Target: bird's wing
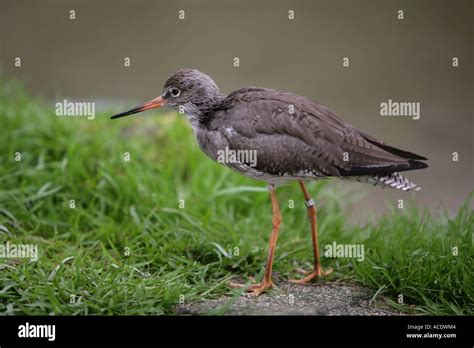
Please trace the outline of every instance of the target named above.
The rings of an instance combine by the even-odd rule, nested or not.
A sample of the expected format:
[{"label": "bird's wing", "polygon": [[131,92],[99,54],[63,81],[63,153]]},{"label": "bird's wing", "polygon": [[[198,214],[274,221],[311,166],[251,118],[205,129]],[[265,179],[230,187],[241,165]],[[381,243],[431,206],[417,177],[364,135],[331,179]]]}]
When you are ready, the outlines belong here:
[{"label": "bird's wing", "polygon": [[423,157],[391,147],[350,125],[341,120],[338,116],[320,104],[298,95],[266,89],[253,87],[238,90],[229,95],[216,112],[210,126],[226,136],[231,148],[235,150],[255,150],[257,154],[257,169],[276,174],[292,174],[309,171],[325,175],[339,176],[381,174],[420,168],[427,165],[414,160]]}]

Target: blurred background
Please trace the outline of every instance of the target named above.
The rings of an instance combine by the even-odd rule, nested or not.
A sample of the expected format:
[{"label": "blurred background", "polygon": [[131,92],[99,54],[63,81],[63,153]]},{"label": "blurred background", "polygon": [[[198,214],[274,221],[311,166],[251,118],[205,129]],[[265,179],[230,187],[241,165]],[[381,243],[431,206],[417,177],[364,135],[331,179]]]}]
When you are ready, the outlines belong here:
[{"label": "blurred background", "polygon": [[[361,184],[331,183],[338,191],[351,184],[351,190],[365,192],[361,205],[347,208],[360,218],[387,210],[385,202],[395,205],[398,199],[415,199],[419,207],[446,208],[454,212],[473,189],[473,98],[472,35],[473,1],[358,1],[340,0],[322,1],[218,0],[196,1],[50,1],[1,0],[0,23],[0,74],[2,80],[21,79],[32,97],[42,98],[53,106],[63,99],[96,102],[99,108],[116,110],[158,96],[167,77],[179,68],[196,68],[210,75],[226,94],[245,85],[261,86],[293,92],[313,99],[328,107],[347,121],[394,146],[429,157],[430,168],[406,174],[424,189],[416,194],[372,188]],[[421,103],[421,116],[418,121],[408,117],[380,117],[380,103],[388,100]],[[459,67],[452,67],[453,56],[459,58]],[[343,67],[342,58],[349,57],[349,67]],[[21,67],[15,67],[15,57],[21,57]],[[452,152],[460,154],[457,163],[452,160]],[[130,57],[130,67],[123,66],[125,57]],[[404,20],[398,20],[398,10],[403,10]],[[234,57],[239,57],[240,67],[234,67]],[[75,20],[70,19],[70,10],[75,10]],[[294,20],[288,18],[290,9],[294,11]],[[184,10],[184,19],[179,19],[180,10]]]}]

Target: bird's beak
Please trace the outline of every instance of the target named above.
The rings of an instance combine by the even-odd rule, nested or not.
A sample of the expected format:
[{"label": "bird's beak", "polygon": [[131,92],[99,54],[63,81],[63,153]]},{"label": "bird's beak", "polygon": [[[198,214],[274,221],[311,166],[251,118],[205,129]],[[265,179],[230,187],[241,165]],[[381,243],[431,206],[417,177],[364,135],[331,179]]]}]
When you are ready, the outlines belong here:
[{"label": "bird's beak", "polygon": [[147,110],[160,107],[165,105],[165,101],[162,95],[158,97],[142,104],[132,109],[112,116],[111,119],[114,119],[134,114]]}]

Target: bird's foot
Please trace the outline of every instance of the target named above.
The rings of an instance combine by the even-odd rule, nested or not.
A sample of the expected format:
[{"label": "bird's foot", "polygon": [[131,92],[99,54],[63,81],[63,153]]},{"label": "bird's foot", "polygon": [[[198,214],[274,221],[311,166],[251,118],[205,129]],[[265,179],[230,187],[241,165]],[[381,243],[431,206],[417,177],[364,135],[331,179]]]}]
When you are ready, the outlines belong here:
[{"label": "bird's foot", "polygon": [[332,267],[326,270],[325,270],[318,264],[313,272],[309,272],[302,269],[296,269],[295,272],[301,274],[305,275],[307,276],[301,279],[290,279],[289,282],[299,284],[304,284],[320,276],[325,276],[331,274],[333,271]]},{"label": "bird's foot", "polygon": [[[262,280],[262,282],[250,285],[246,288],[247,294],[250,296],[257,296],[264,292],[268,289],[275,287],[275,285],[272,281],[271,279],[269,280]],[[242,288],[247,286],[247,284],[243,284],[230,282],[229,285],[233,288]]]}]

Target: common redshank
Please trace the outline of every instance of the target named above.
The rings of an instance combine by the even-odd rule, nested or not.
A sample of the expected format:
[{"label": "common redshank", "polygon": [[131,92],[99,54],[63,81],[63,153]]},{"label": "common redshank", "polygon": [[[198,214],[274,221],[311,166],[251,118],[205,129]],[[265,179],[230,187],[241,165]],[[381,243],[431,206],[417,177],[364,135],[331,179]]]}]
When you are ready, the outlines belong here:
[{"label": "common redshank", "polygon": [[[186,115],[191,125],[200,148],[211,158],[244,175],[267,183],[272,205],[272,229],[264,275],[260,283],[248,286],[247,291],[253,295],[257,295],[274,286],[272,279],[272,268],[277,240],[282,219],[275,191],[276,185],[292,181],[298,182],[303,194],[310,224],[315,268],[310,272],[299,270],[305,277],[290,281],[303,284],[317,277],[329,274],[333,269],[325,270],[321,267],[318,247],[317,216],[315,202],[310,196],[304,182],[328,177],[332,177],[368,183],[382,187],[390,187],[407,191],[421,188],[397,172],[426,168],[425,157],[393,147],[346,123],[334,113],[318,103],[298,95],[265,88],[245,87],[224,96],[214,81],[204,73],[193,69],[182,69],[171,75],[165,83],[163,92],[160,96],[130,110],[113,116],[113,119],[164,106],[171,107]],[[242,287],[244,284],[230,283],[234,287]],[[251,162],[249,154],[255,153],[255,157]],[[229,153],[233,156],[221,156]]]}]

